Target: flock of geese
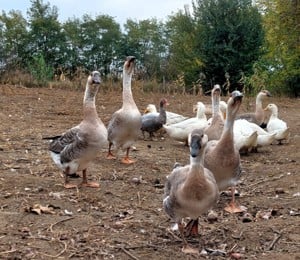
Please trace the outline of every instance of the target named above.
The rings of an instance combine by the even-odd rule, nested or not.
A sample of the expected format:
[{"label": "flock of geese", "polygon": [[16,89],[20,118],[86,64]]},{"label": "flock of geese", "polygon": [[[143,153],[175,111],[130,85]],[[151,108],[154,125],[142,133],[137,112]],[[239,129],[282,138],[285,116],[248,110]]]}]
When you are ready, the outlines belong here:
[{"label": "flock of geese", "polygon": [[[193,108],[197,116],[189,118],[165,110],[168,102],[165,98],[161,99],[158,113],[156,107],[150,104],[146,109],[147,113],[141,114],[133,98],[131,87],[132,76],[134,71],[135,57],[129,55],[124,63],[123,72],[123,78],[122,107],[114,113],[106,127],[97,114],[95,102],[95,98],[101,83],[100,73],[96,70],[88,76],[83,101],[83,119],[81,123],[58,136],[44,138],[51,139],[49,147],[50,153],[54,163],[63,171],[65,188],[79,187],[69,182],[68,176],[82,170],[82,181],[78,186],[83,186],[97,188],[100,183],[88,181],[87,174],[88,164],[95,159],[99,151],[104,148],[108,148],[107,159],[117,159],[112,150],[116,153],[120,149],[126,152],[121,161],[124,165],[136,162],[130,158],[130,150],[141,134],[145,137],[145,132],[149,133],[149,139],[153,138],[155,132],[164,131],[174,140],[183,142],[189,146],[190,164],[183,166],[176,163],[172,171],[167,177],[163,202],[163,207],[168,216],[177,223],[183,242],[183,252],[190,253],[196,251],[187,244],[184,233],[184,229],[188,234],[198,234],[198,217],[213,207],[218,200],[219,192],[231,187],[232,200],[224,210],[233,213],[245,210],[235,202],[235,189],[241,173],[240,152],[246,152],[255,151],[258,147],[271,144],[276,141],[280,143],[289,136],[289,129],[286,123],[278,118],[278,107],[274,104],[269,104],[264,110],[262,101],[271,96],[268,90],[261,90],[256,97],[256,109],[254,113],[237,114],[242,103],[243,94],[237,90],[232,92],[227,102],[220,100],[221,89],[219,85],[215,85],[211,92],[212,104],[210,109],[212,114],[211,118],[207,119],[206,115],[208,108],[201,101]],[[189,218],[192,220],[184,227],[183,218]],[[268,110],[269,116],[265,115]]]}]

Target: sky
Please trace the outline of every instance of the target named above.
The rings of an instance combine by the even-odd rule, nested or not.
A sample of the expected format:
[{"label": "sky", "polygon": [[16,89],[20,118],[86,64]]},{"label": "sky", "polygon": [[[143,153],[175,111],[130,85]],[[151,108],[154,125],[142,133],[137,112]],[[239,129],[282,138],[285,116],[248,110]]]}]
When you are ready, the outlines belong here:
[{"label": "sky", "polygon": [[[85,13],[94,17],[97,15],[108,15],[113,17],[121,26],[125,24],[128,18],[138,21],[147,19],[156,18],[163,21],[170,15],[177,13],[179,9],[184,10],[184,6],[188,5],[191,12],[192,4],[192,0],[97,0],[43,0],[43,4],[49,2],[51,7],[57,6],[59,16],[58,18],[61,23],[72,17],[81,18]],[[21,11],[24,17],[27,18],[27,10],[30,8],[31,4],[30,0],[0,0],[0,10],[7,13],[11,10],[17,10]]]}]

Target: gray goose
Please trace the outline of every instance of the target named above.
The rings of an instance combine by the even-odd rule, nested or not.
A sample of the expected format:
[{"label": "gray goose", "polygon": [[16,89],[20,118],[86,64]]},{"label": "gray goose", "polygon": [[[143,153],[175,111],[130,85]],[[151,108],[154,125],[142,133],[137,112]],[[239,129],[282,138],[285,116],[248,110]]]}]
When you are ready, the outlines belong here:
[{"label": "gray goose", "polygon": [[79,186],[84,186],[98,188],[100,183],[96,182],[88,182],[87,177],[87,167],[92,160],[96,158],[98,152],[107,145],[107,132],[106,128],[97,114],[95,103],[95,97],[98,91],[101,81],[99,71],[94,71],[88,76],[83,102],[83,119],[80,124],[68,130],[61,135],[53,137],[46,137],[43,139],[51,139],[49,147],[51,156],[54,162],[63,172],[65,178],[64,183],[64,188],[73,188],[78,186],[70,183],[69,184],[68,176],[82,170],[82,182]]},{"label": "gray goose", "polygon": [[122,158],[121,162],[125,164],[131,164],[135,162],[135,161],[129,158],[129,154],[130,148],[137,140],[140,133],[141,123],[141,114],[138,109],[133,98],[132,94],[131,85],[132,77],[134,70],[134,65],[135,57],[131,56],[128,56],[124,64],[123,69],[123,83],[122,100],[123,102],[122,107],[113,114],[107,128],[108,132],[108,139],[109,145],[107,157],[109,159],[116,159],[111,150],[113,145],[116,150],[121,149],[126,151],[126,155]]},{"label": "gray goose", "polygon": [[207,134],[208,138],[208,140],[218,140],[220,137],[222,133],[224,125],[224,120],[220,110],[220,99],[221,89],[219,85],[215,85],[211,92],[212,98],[212,106],[213,110],[211,123],[210,124],[205,130],[205,134]]},{"label": "gray goose", "polygon": [[[171,173],[167,178],[164,195],[163,206],[166,213],[170,217],[177,223],[184,244],[182,251],[186,253],[197,253],[197,251],[189,246],[184,236],[184,227],[182,223],[182,218],[189,217],[193,219],[198,219],[198,217],[209,209],[217,202],[219,194],[218,188],[214,177],[211,171],[203,167],[203,157],[206,144],[208,140],[202,129],[194,129],[189,136],[190,154],[190,164],[182,167],[175,167]],[[198,229],[198,222],[196,227]]]},{"label": "gray goose", "polygon": [[160,109],[158,114],[152,113],[147,113],[143,115],[142,116],[142,123],[141,130],[143,134],[144,140],[145,138],[144,132],[147,131],[149,134],[151,141],[154,136],[154,134],[153,133],[161,129],[164,124],[166,124],[167,118],[167,116],[165,108],[168,104],[167,100],[164,97],[160,102]]},{"label": "gray goose", "polygon": [[224,209],[231,213],[243,211],[241,207],[235,204],[234,187],[239,179],[241,172],[240,154],[234,143],[233,127],[236,115],[240,107],[242,100],[243,95],[238,91],[233,91],[227,103],[226,119],[222,134],[219,140],[213,140],[208,142],[204,157],[204,167],[208,168],[214,175],[219,189],[220,191],[232,186],[232,198],[231,203]]},{"label": "gray goose", "polygon": [[257,95],[256,99],[256,103],[255,112],[253,113],[247,113],[241,114],[236,116],[236,119],[245,119],[250,122],[254,123],[264,128],[266,127],[265,118],[265,113],[263,107],[263,102],[267,97],[271,97],[271,93],[267,90],[261,90]]}]

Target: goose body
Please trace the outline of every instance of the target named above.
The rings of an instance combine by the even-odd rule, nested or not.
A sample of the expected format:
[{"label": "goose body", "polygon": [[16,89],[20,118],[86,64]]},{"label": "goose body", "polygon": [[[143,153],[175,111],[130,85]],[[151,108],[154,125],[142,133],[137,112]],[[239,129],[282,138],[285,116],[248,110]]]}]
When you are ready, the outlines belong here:
[{"label": "goose body", "polygon": [[202,102],[198,102],[195,108],[193,109],[197,111],[197,113],[196,117],[190,118],[178,123],[170,125],[164,125],[163,127],[169,136],[173,139],[177,141],[181,141],[186,143],[187,144],[189,134],[195,129],[197,128],[204,129],[208,125],[206,116],[204,112],[205,111],[205,107],[203,103]]},{"label": "goose body", "polygon": [[44,138],[52,140],[49,146],[51,156],[55,164],[63,171],[65,178],[65,182],[64,186],[67,188],[77,187],[68,182],[68,176],[79,171],[83,171],[83,180],[81,185],[92,187],[99,187],[99,183],[87,182],[86,170],[90,162],[96,157],[98,152],[107,145],[107,132],[106,128],[97,114],[95,103],[95,99],[100,83],[100,73],[94,70],[88,78],[83,102],[83,119],[80,124],[70,129],[61,135],[53,138]]},{"label": "goose body", "polygon": [[129,158],[129,154],[130,148],[137,140],[140,133],[141,123],[142,125],[141,114],[136,105],[132,95],[131,84],[132,77],[134,69],[134,63],[135,57],[130,56],[126,58],[123,69],[123,90],[122,95],[123,103],[121,108],[113,114],[107,128],[108,132],[108,138],[109,146],[107,158],[110,159],[115,159],[116,157],[112,154],[111,149],[113,145],[116,150],[121,149],[126,151],[126,155],[122,158],[122,163],[130,164],[135,162]]},{"label": "goose body", "polygon": [[141,129],[144,137],[145,139],[144,133],[145,131],[148,132],[151,139],[152,139],[153,135],[154,137],[153,133],[161,129],[164,124],[166,123],[167,119],[167,115],[165,110],[165,106],[168,104],[167,100],[163,98],[160,102],[160,109],[159,113],[147,113],[143,115],[142,116],[142,124]]},{"label": "goose body", "polygon": [[264,109],[271,112],[271,114],[269,120],[267,124],[267,131],[270,133],[275,133],[275,139],[281,143],[281,141],[288,138],[289,134],[289,129],[286,122],[278,118],[278,107],[274,104],[268,104],[268,106]]},{"label": "goose body", "polygon": [[[185,120],[189,118],[182,115],[173,112],[167,111],[166,112],[166,123],[164,124],[168,125],[180,122]],[[148,104],[145,110],[145,114],[150,114],[157,115],[160,113],[158,113],[155,105],[153,104]]]},{"label": "goose body", "polygon": [[[226,118],[222,134],[219,140],[213,140],[208,142],[204,158],[204,167],[208,168],[214,175],[218,186],[219,190],[223,190],[229,187],[234,187],[237,183],[239,179],[241,172],[240,154],[234,143],[234,136],[233,131],[234,121],[237,113],[240,107],[243,95],[238,91],[232,91],[231,96],[227,102],[227,107]],[[234,189],[232,189],[232,199],[231,203],[225,210],[232,212],[240,212],[242,209],[236,206],[234,200]]]},{"label": "goose body", "polygon": [[245,134],[242,132],[234,129],[234,143],[238,151],[243,154],[246,154],[251,151],[256,149],[257,147],[257,140],[258,136],[257,131],[254,131],[250,134]]},{"label": "goose body", "polygon": [[250,122],[254,123],[260,126],[265,127],[265,114],[263,108],[263,102],[267,97],[271,97],[271,95],[269,91],[267,90],[263,90],[259,92],[256,98],[256,102],[255,111],[254,113],[247,113],[241,114],[236,117],[236,119],[245,119]]},{"label": "goose body", "polygon": [[217,202],[219,194],[218,188],[214,176],[211,171],[203,167],[203,161],[204,149],[207,142],[207,137],[201,129],[194,129],[189,136],[190,150],[190,164],[182,167],[176,167],[167,178],[164,195],[163,206],[165,211],[178,225],[184,244],[183,252],[188,246],[184,237],[182,219],[188,217],[189,217],[195,220],[213,206]]},{"label": "goose body", "polygon": [[212,119],[208,126],[205,129],[205,133],[208,137],[208,140],[218,140],[221,136],[223,130],[224,124],[224,120],[220,110],[220,97],[221,89],[219,85],[215,85],[211,92],[212,96],[212,109],[213,107]]}]

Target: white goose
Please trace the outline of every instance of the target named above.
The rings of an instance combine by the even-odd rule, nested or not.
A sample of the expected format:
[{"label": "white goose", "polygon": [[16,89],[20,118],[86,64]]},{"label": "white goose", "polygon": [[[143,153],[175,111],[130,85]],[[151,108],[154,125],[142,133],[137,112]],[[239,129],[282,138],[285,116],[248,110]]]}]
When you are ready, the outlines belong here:
[{"label": "white goose", "polygon": [[189,247],[183,233],[184,227],[182,223],[182,218],[189,217],[194,220],[192,228],[195,228],[194,232],[198,234],[198,217],[212,207],[217,202],[219,194],[218,187],[212,172],[203,167],[203,158],[205,146],[208,140],[206,135],[199,129],[194,129],[189,136],[190,152],[190,164],[182,167],[178,167],[174,168],[171,174],[167,178],[164,195],[163,206],[165,211],[178,225],[179,229],[184,245],[182,251],[186,253],[196,253],[199,251],[190,247]]},{"label": "white goose", "polygon": [[224,119],[222,113],[221,115],[220,106],[220,99],[221,89],[219,85],[215,85],[211,92],[212,102],[212,106],[213,110],[211,122],[209,124],[205,129],[205,133],[208,137],[208,140],[218,140],[220,137],[222,133],[224,125]]},{"label": "white goose", "polygon": [[258,94],[256,98],[256,103],[255,112],[253,113],[247,113],[241,114],[236,117],[236,119],[245,119],[260,126],[265,127],[265,114],[263,108],[263,99],[264,101],[267,97],[271,97],[271,95],[269,91],[267,90],[261,90]]},{"label": "white goose", "polygon": [[[180,122],[185,120],[189,118],[182,115],[173,112],[167,111],[166,112],[167,118],[166,125],[168,125]],[[144,112],[145,114],[150,113],[154,115],[158,115],[160,113],[158,113],[155,105],[153,104],[148,104]]]},{"label": "white goose", "polygon": [[56,165],[63,171],[65,179],[64,186],[66,188],[73,188],[78,186],[69,183],[68,176],[77,172],[78,171],[82,171],[83,177],[81,186],[93,187],[95,188],[99,187],[99,183],[95,182],[87,182],[87,168],[89,163],[96,158],[98,152],[107,145],[107,131],[104,125],[98,116],[95,104],[95,98],[101,81],[100,78],[100,74],[98,71],[94,71],[88,76],[83,102],[83,119],[80,124],[70,129],[61,135],[52,138],[48,137],[43,139],[52,139],[49,148],[52,158]]},{"label": "white goose", "polygon": [[213,140],[208,142],[204,158],[204,167],[208,168],[214,175],[220,191],[225,189],[231,186],[232,198],[231,202],[225,210],[232,213],[239,212],[243,211],[243,209],[235,204],[234,187],[239,179],[241,173],[240,156],[239,152],[234,143],[234,139],[233,128],[236,115],[240,107],[242,100],[243,95],[238,91],[233,91],[227,103],[227,108],[225,124],[223,130],[220,140]]},{"label": "white goose", "polygon": [[164,125],[163,127],[169,136],[173,139],[179,141],[185,142],[186,146],[188,141],[188,136],[192,131],[193,130],[197,128],[204,129],[208,125],[206,116],[204,112],[205,111],[205,107],[203,103],[201,102],[197,102],[197,105],[193,107],[193,110],[198,112],[197,113],[196,117],[190,118],[178,123],[170,125]]},{"label": "white goose", "polygon": [[121,149],[126,151],[126,155],[122,158],[121,162],[125,164],[130,164],[136,162],[129,158],[129,153],[131,145],[137,140],[140,132],[141,124],[142,126],[141,114],[138,109],[136,105],[132,95],[131,84],[132,77],[134,70],[134,63],[135,57],[130,56],[126,58],[123,69],[123,89],[122,96],[123,104],[121,108],[113,114],[111,119],[108,125],[108,136],[109,146],[107,158],[110,159],[116,159],[116,157],[112,154],[111,149],[113,145],[116,150]]},{"label": "white goose", "polygon": [[267,125],[267,131],[270,133],[275,133],[275,138],[281,145],[281,142],[289,137],[289,128],[287,125],[287,123],[282,120],[278,118],[278,107],[274,104],[268,104],[268,106],[264,109],[271,112],[270,118]]}]

